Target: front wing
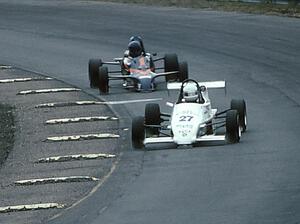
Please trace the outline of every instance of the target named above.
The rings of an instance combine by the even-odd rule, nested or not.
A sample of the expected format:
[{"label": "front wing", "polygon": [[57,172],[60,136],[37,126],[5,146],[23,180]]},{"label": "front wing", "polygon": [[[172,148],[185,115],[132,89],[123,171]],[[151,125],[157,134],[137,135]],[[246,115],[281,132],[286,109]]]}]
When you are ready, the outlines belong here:
[{"label": "front wing", "polygon": [[[172,137],[156,137],[152,138],[145,138],[144,142],[145,146],[146,144],[163,143],[175,143]],[[206,136],[202,136],[196,139],[195,143],[198,142],[218,141],[224,141],[226,140],[225,135],[204,135]]]}]

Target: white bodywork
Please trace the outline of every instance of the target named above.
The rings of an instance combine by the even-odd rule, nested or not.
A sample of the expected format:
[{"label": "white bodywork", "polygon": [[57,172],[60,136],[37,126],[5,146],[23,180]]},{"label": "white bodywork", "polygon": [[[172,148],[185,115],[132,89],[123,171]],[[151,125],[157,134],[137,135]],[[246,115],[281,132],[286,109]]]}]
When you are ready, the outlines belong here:
[{"label": "white bodywork", "polygon": [[[214,135],[205,135],[206,128],[206,124],[214,119],[218,109],[212,109],[210,100],[208,96],[208,88],[225,88],[225,81],[218,81],[214,82],[198,83],[205,86],[206,90],[201,92],[204,99],[204,103],[192,103],[184,102],[173,105],[173,111],[171,117],[171,123],[169,127],[173,133],[173,137],[153,137],[144,139],[144,144],[157,143],[174,143],[178,145],[187,145],[202,141],[224,141],[226,136]],[[181,83],[172,83],[168,85],[168,89],[177,89],[181,87]]]},{"label": "white bodywork", "polygon": [[195,142],[197,138],[199,130],[203,127],[204,128],[206,123],[212,119],[216,112],[216,110],[212,110],[210,102],[202,104],[196,103],[184,103],[176,104],[174,107],[171,119],[171,129],[174,135],[173,140],[176,144],[191,144]]}]

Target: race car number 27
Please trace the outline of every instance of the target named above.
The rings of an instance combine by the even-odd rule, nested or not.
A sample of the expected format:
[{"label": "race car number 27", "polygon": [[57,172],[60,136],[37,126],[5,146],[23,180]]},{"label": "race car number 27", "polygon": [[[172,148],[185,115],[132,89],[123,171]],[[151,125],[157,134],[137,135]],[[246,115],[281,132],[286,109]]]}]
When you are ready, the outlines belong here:
[{"label": "race car number 27", "polygon": [[180,122],[189,121],[191,121],[193,117],[194,116],[180,116],[179,119]]}]

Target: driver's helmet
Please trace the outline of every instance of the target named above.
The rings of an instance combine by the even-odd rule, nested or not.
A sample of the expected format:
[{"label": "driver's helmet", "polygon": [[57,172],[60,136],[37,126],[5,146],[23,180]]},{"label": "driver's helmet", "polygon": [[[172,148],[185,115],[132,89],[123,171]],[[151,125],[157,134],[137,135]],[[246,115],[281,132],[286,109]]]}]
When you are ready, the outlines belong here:
[{"label": "driver's helmet", "polygon": [[183,98],[185,102],[197,102],[198,96],[198,91],[197,87],[195,83],[187,83],[183,88]]},{"label": "driver's helmet", "polygon": [[129,54],[129,56],[133,57],[133,58],[141,56],[142,52],[142,48],[140,42],[136,41],[131,41],[128,46]]},{"label": "driver's helmet", "polygon": [[132,38],[131,36],[129,40],[130,42],[134,41],[138,41],[140,43],[143,53],[145,53],[145,51],[142,38],[139,36],[132,36]]},{"label": "driver's helmet", "polygon": [[131,36],[129,40],[130,42],[134,41],[138,41],[138,42],[142,43],[142,38],[139,36]]}]

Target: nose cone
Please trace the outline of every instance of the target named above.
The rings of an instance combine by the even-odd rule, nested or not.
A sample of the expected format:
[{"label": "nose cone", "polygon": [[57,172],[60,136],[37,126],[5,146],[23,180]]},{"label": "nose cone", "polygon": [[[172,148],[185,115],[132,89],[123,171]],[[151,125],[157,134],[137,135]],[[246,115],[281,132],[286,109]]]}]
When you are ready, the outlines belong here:
[{"label": "nose cone", "polygon": [[152,91],[153,89],[153,85],[151,79],[151,77],[142,77],[144,78],[140,78],[139,83],[139,91]]}]

